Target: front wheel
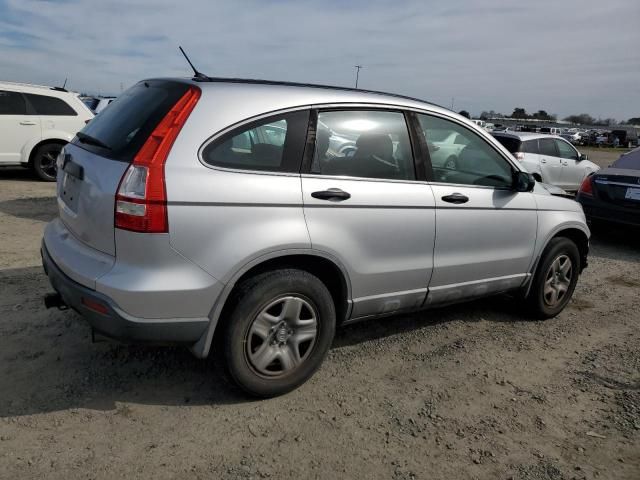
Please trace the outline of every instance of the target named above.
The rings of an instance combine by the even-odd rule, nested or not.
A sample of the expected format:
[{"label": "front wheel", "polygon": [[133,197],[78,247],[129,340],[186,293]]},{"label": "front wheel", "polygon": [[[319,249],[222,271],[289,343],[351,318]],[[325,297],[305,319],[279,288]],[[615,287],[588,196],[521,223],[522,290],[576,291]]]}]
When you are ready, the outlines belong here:
[{"label": "front wheel", "polygon": [[296,388],[309,379],[322,363],[331,345],[335,330],[335,308],[332,297],[325,285],[315,276],[307,272],[294,269],[285,269],[264,273],[250,279],[241,285],[234,299],[233,310],[226,320],[222,345],[226,367],[230,376],[245,392],[258,397],[271,397],[283,394]]},{"label": "front wheel", "polygon": [[541,258],[533,280],[532,286],[526,299],[528,311],[534,318],[545,319],[554,317],[562,311],[570,300],[575,289],[580,271],[580,256],[576,244],[568,238],[560,237],[551,240]]},{"label": "front wheel", "polygon": [[57,158],[63,146],[59,144],[51,143],[40,146],[34,155],[32,164],[34,170],[38,177],[42,180],[51,182],[56,180],[57,168],[56,164]]}]

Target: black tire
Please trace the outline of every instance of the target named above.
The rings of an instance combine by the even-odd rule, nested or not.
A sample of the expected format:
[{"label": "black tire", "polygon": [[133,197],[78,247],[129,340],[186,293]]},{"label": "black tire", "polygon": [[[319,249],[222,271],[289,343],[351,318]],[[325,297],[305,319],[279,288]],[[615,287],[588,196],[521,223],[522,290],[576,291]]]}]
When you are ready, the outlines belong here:
[{"label": "black tire", "polygon": [[32,167],[37,176],[42,180],[52,182],[56,180],[56,160],[63,147],[63,145],[56,143],[50,143],[40,146],[36,151],[32,160]]},{"label": "black tire", "polygon": [[[265,398],[281,395],[296,388],[308,380],[321,365],[333,341],[335,330],[335,308],[332,297],[325,285],[315,276],[307,272],[295,269],[283,269],[260,274],[249,279],[240,285],[232,301],[232,309],[224,324],[220,345],[227,373],[240,388],[250,395]],[[302,302],[298,322],[315,322],[316,330],[314,339],[308,341],[307,349],[301,354],[304,344],[296,340],[295,327],[291,323],[283,327],[274,323],[266,340],[253,332],[261,329],[257,327],[259,315],[274,319],[282,317],[279,322],[286,323],[285,306],[290,302]],[[272,351],[294,351],[297,365],[286,367],[283,356],[274,358],[266,367],[255,366],[251,355],[259,356],[261,351]],[[288,338],[278,336],[291,326]],[[313,320],[300,320],[303,315]],[[253,346],[257,336],[259,346]],[[274,310],[267,310],[273,305]],[[273,374],[267,369],[274,369]],[[282,308],[278,314],[279,304]],[[283,371],[278,373],[278,367]]]},{"label": "black tire", "polygon": [[[551,240],[543,253],[534,276],[532,285],[525,300],[528,314],[534,319],[546,319],[554,317],[562,311],[570,300],[575,289],[580,271],[580,256],[578,248],[572,240],[564,237],[558,237]],[[561,290],[558,278],[564,281],[567,277],[560,272],[554,274],[551,270],[556,260],[560,266],[563,259],[568,259],[571,263],[571,273],[564,292],[561,296],[557,291]],[[553,304],[553,294],[545,293],[545,287],[556,291],[557,303]],[[555,279],[556,287],[552,286]],[[548,281],[552,284],[547,285]]]}]

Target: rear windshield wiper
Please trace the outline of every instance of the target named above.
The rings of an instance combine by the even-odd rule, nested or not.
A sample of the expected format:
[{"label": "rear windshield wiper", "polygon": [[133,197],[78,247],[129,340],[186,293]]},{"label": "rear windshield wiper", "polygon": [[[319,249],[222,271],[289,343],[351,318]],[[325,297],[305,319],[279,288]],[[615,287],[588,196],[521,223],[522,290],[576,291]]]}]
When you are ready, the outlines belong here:
[{"label": "rear windshield wiper", "polygon": [[76,135],[81,142],[86,144],[90,144],[108,150],[112,150],[112,148],[100,140],[96,138],[86,134],[82,132],[78,132]]}]

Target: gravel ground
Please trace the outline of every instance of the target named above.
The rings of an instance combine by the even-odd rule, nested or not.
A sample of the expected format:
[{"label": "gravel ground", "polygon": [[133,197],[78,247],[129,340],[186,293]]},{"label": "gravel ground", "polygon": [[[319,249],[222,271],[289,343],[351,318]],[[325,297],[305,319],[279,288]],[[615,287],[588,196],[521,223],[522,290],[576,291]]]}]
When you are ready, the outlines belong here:
[{"label": "gravel ground", "polygon": [[[498,297],[418,314],[388,318],[341,328],[324,366],[304,387],[283,397],[265,401],[249,401],[221,380],[211,362],[196,360],[185,349],[121,345],[105,341],[92,344],[88,327],[75,313],[45,310],[40,297],[50,289],[41,269],[38,248],[45,223],[56,215],[53,185],[36,182],[25,170],[1,169],[0,180],[0,478],[223,478],[232,478],[549,479],[640,479],[640,248],[637,233],[610,229],[594,231],[589,267],[580,279],[573,301],[559,317],[545,322],[524,321],[512,299]],[[606,164],[615,158],[598,158],[589,151],[591,158]]]}]

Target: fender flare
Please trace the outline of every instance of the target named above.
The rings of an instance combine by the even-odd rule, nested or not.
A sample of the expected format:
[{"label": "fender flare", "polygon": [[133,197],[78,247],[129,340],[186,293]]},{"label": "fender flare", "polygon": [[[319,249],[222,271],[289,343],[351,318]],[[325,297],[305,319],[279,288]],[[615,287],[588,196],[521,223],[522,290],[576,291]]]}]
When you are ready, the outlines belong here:
[{"label": "fender flare", "polygon": [[205,331],[199,340],[195,344],[190,347],[191,352],[198,358],[205,358],[209,355],[213,337],[223,309],[237,282],[243,275],[253,268],[267,261],[283,257],[294,255],[304,255],[320,257],[330,261],[338,267],[342,274],[345,280],[347,291],[347,301],[348,305],[347,314],[348,319],[352,306],[352,292],[350,278],[347,270],[342,262],[334,256],[324,251],[315,249],[306,249],[287,249],[277,250],[264,254],[249,261],[236,270],[225,285],[222,291],[216,300],[209,314],[209,323]]},{"label": "fender flare", "polygon": [[572,229],[579,230],[585,235],[588,243],[590,236],[590,231],[585,225],[579,222],[566,222],[555,227],[545,238],[541,248],[532,265],[529,271],[530,275],[529,274],[527,282],[524,286],[524,296],[528,295],[531,287],[534,276],[543,253],[546,249],[550,241],[558,235],[561,231]]}]

